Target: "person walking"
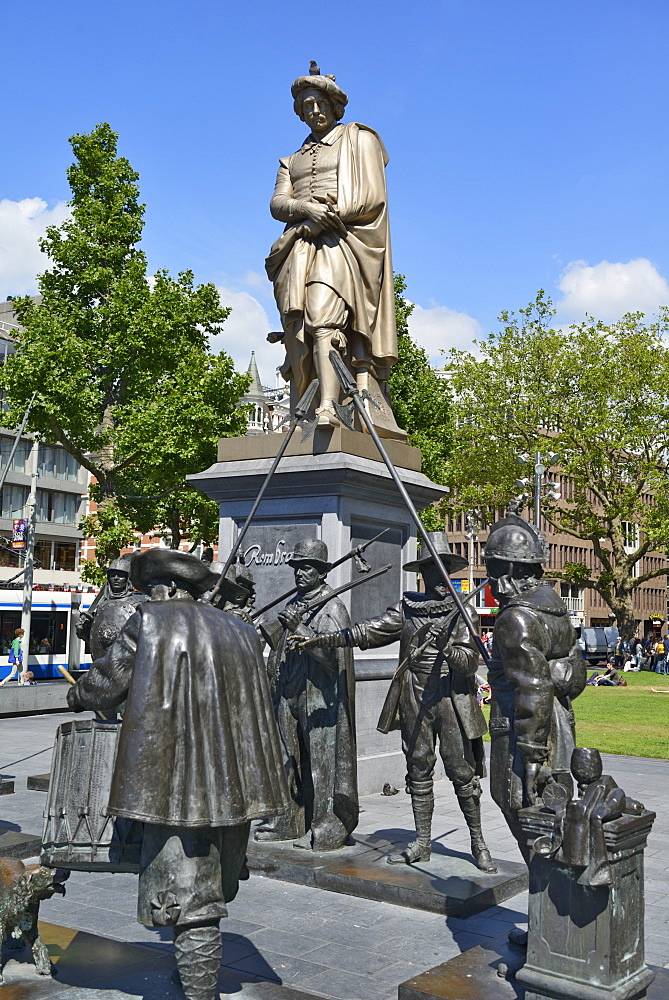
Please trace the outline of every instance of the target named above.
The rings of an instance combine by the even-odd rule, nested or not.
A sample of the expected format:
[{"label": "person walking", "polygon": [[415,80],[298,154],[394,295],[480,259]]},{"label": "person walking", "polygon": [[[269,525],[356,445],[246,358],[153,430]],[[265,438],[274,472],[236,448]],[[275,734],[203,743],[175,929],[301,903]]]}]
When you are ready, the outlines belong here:
[{"label": "person walking", "polygon": [[21,628],[15,629],[15,636],[11,644],[9,652],[8,661],[12,668],[8,676],[0,682],[0,687],[2,687],[9,681],[15,677],[20,670],[23,674],[23,659],[22,642],[25,631]]},{"label": "person walking", "polygon": [[657,642],[655,652],[656,654],[654,667],[655,673],[664,674],[666,666],[665,645],[664,640],[661,636]]}]

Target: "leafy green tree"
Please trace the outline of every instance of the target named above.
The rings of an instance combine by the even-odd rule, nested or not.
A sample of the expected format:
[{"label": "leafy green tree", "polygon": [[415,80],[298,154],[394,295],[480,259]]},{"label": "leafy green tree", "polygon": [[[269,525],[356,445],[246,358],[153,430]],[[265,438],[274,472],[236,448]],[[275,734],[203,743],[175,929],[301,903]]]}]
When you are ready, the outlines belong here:
[{"label": "leafy green tree", "polygon": [[[414,306],[404,298],[406,283],[405,276],[397,273],[394,277],[396,319],[398,340],[398,362],[392,370],[389,383],[393,409],[397,422],[407,433],[409,443],[422,450],[422,470],[434,483],[445,484],[448,468],[447,461],[451,445],[452,429],[450,398],[447,384],[431,366],[426,351],[412,340],[408,328],[408,321]],[[430,507],[421,515],[424,522],[432,531],[443,527],[443,516],[436,507]]]},{"label": "leafy green tree", "polygon": [[139,526],[137,497],[170,500],[169,530],[178,523],[181,529],[171,536],[176,545],[183,530],[208,523],[208,517],[193,514],[199,504],[212,505],[184,483],[184,476],[215,461],[217,437],[244,432],[245,416],[235,405],[247,386],[247,376],[237,374],[227,354],[213,355],[207,343],[228,315],[213,284],[195,286],[190,270],[173,277],[161,270],[150,279],[145,255],[137,246],[143,227],[144,206],[139,203],[138,176],[126,158],[117,156],[117,137],[108,124],[100,124],[89,134],[74,135],[70,140],[76,158],[69,171],[71,217],[59,227],[50,227],[40,245],[50,260],[50,268],[38,277],[40,300],[16,299],[15,308],[22,327],[15,352],[5,364],[0,381],[10,408],[6,422],[15,426],[34,390],[38,393],[27,427],[41,439],[59,442],[98,480],[93,492],[99,510],[84,521],[83,530],[97,539],[96,558],[102,566],[132,539],[132,530]]},{"label": "leafy green tree", "polygon": [[517,314],[502,313],[502,329],[477,345],[480,355],[452,350],[449,368],[454,397],[455,433],[447,480],[454,490],[447,502],[454,513],[476,507],[487,509],[491,516],[519,491],[515,481],[526,473],[517,455],[550,450],[560,455],[559,471],[567,480],[566,496],[558,502],[544,500],[542,513],[557,530],[591,543],[601,568],[593,573],[584,563],[568,563],[562,575],[570,581],[597,591],[615,614],[621,631],[634,626],[633,593],[645,582],[666,576],[666,569],[639,565],[650,551],[666,553],[669,541],[669,479],[666,472],[669,443],[669,353],[664,338],[669,330],[669,311],[663,310],[657,320],[648,323],[641,313],[625,315],[619,322],[608,325],[590,318],[567,329],[553,329],[554,308],[542,291],[534,302]]}]

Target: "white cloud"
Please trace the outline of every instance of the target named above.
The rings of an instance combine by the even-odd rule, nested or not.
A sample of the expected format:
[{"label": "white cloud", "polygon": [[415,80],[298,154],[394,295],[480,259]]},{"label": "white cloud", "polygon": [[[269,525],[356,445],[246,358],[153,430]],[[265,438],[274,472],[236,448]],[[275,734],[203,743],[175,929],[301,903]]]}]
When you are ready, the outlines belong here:
[{"label": "white cloud", "polygon": [[647,258],[638,258],[625,263],[604,260],[593,266],[584,261],[575,261],[567,265],[558,283],[558,287],[565,297],[557,303],[560,317],[582,319],[586,313],[606,322],[618,320],[624,313],[638,311],[646,313],[655,313],[660,305],[669,305],[669,284]]},{"label": "white cloud", "polygon": [[224,324],[220,334],[212,338],[212,348],[217,351],[224,350],[233,358],[237,370],[246,372],[250,360],[251,352],[255,351],[256,359],[263,384],[274,387],[276,368],[283,363],[284,350],[281,344],[269,344],[266,339],[267,333],[279,327],[272,327],[266,311],[262,304],[248,292],[219,286],[218,291],[223,305],[231,307],[232,311]]},{"label": "white cloud", "polygon": [[473,339],[481,336],[482,328],[477,320],[465,313],[456,311],[445,306],[434,305],[426,308],[416,305],[408,321],[410,335],[418,343],[425,348],[433,365],[440,367],[447,361],[441,351],[447,351],[452,348],[474,351]]},{"label": "white cloud", "polygon": [[43,199],[36,197],[15,201],[4,199],[0,200],[0,301],[9,296],[36,292],[36,275],[47,269],[48,259],[39,249],[38,240],[45,232],[47,226],[61,224],[70,213],[66,202],[58,202],[51,210]]}]

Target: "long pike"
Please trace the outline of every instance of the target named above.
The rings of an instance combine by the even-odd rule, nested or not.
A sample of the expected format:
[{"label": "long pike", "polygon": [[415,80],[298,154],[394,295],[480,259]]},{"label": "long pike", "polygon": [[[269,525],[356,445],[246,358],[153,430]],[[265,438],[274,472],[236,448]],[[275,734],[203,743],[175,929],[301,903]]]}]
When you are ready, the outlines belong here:
[{"label": "long pike", "polygon": [[378,434],[371,418],[367,412],[363,399],[354,379],[342,360],[338,352],[331,350],[329,356],[345,395],[349,395],[355,408],[358,412],[375,444],[377,449],[398,489],[412,519],[423,537],[423,544],[430,554],[449,592],[485,663],[489,663],[488,653],[480,637],[466,612],[464,605],[437,553],[436,549],[421,521],[417,511]]},{"label": "long pike", "polygon": [[213,603],[224,584],[226,574],[234,561],[251,522],[256,513],[279,463],[285,452],[296,428],[307,416],[318,389],[318,379],[314,379],[298,402],[294,412],[291,417],[288,431],[284,434],[284,439],[259,491],[250,511],[225,563],[224,567],[215,586],[208,597],[208,603]]}]

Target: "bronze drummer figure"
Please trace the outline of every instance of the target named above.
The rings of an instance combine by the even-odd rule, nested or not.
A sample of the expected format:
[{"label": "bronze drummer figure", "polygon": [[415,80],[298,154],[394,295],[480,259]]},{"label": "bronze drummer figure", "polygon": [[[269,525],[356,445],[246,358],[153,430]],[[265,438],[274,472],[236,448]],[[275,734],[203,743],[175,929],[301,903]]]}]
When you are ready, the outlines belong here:
[{"label": "bronze drummer figure", "polygon": [[282,759],[258,637],[251,627],[196,599],[215,586],[217,578],[207,564],[190,555],[170,549],[153,548],[132,557],[130,582],[149,596],[123,628],[118,639],[67,694],[72,709],[111,709],[127,699],[108,805],[109,814],[145,823],[139,873],[138,920],[148,926],[172,926],[181,985],[188,1000],[215,1000],[222,949],[219,921],[227,915],[226,904],[236,896],[252,819],[285,813],[289,800]]}]

